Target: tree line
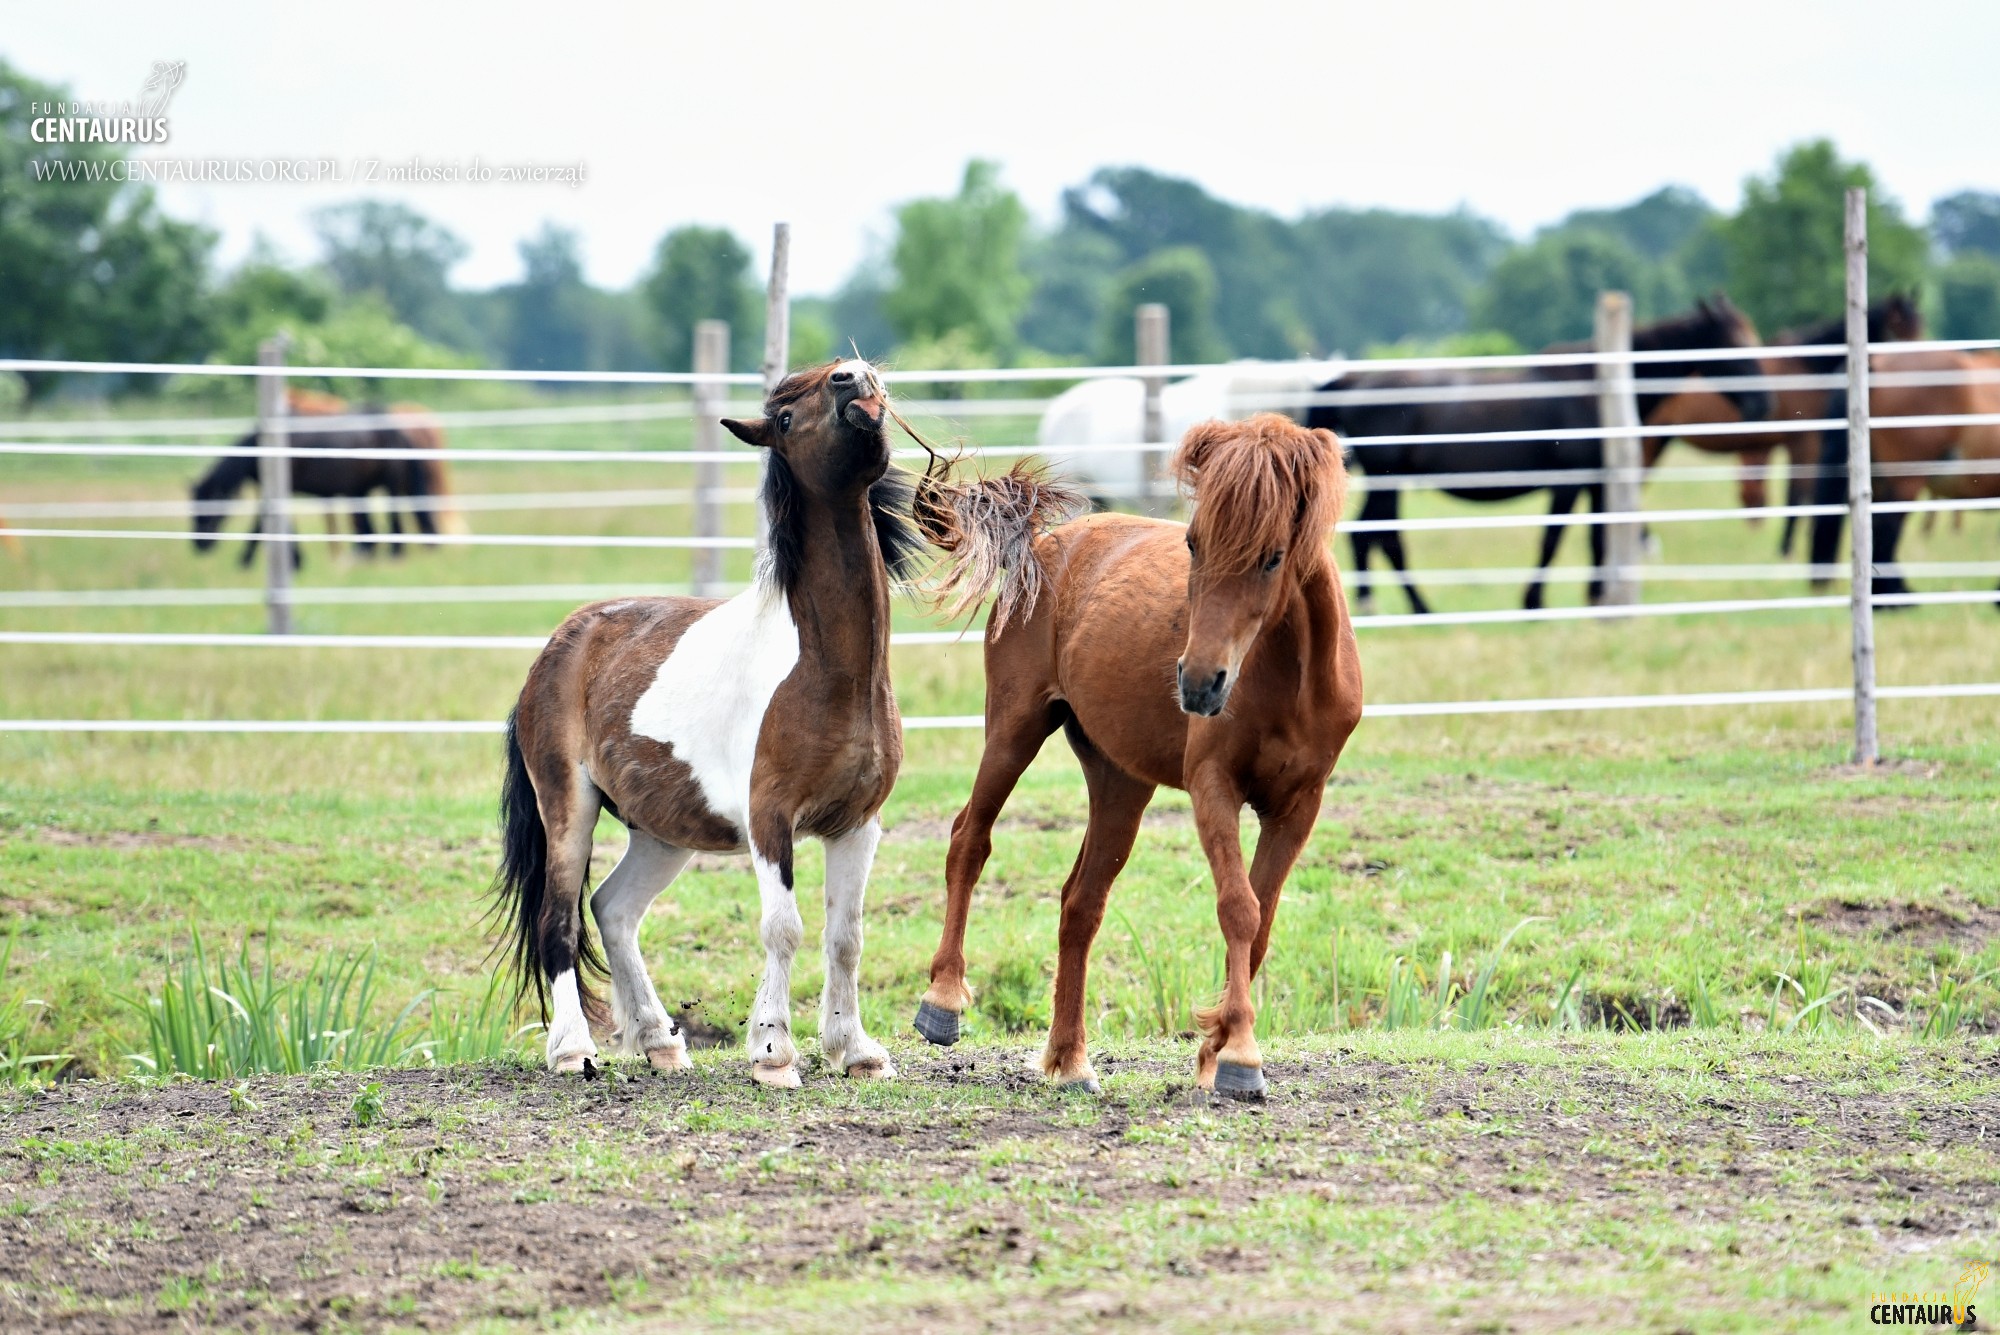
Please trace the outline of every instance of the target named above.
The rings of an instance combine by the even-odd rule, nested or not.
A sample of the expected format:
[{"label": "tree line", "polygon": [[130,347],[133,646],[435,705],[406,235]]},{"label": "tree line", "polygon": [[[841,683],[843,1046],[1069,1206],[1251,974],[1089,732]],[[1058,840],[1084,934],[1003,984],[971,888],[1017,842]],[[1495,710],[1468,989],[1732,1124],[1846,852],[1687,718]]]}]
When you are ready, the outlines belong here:
[{"label": "tree line", "polygon": [[[1818,140],[1794,146],[1746,183],[1740,207],[1725,214],[1685,187],[1668,186],[1624,207],[1581,210],[1523,240],[1465,208],[1443,215],[1331,208],[1288,219],[1214,197],[1197,184],[1136,167],[1106,167],[1062,194],[1057,219],[1040,227],[993,162],[970,161],[954,194],[898,205],[890,239],[833,294],[793,300],[793,361],[820,359],[849,344],[913,367],[1132,361],[1132,308],[1153,300],[1171,308],[1174,361],[1426,351],[1507,351],[1589,336],[1596,293],[1611,287],[1631,292],[1640,320],[1676,312],[1710,290],[1725,289],[1768,336],[1836,313],[1842,308],[1841,195],[1855,184],[1870,188],[1871,287],[1918,293],[1938,337],[2000,336],[2000,193],[1967,190],[1936,201],[1921,225],[1881,190],[1870,168]],[[281,328],[292,334],[296,364],[687,370],[697,320],[728,320],[736,368],[749,369],[761,356],[763,307],[756,256],[724,228],[679,226],[663,235],[643,277],[626,290],[605,290],[585,280],[578,233],[549,223],[519,245],[523,276],[501,287],[467,291],[449,278],[469,250],[451,231],[401,203],[359,199],[312,215],[319,253],[310,264],[289,264],[261,240],[240,265],[221,271],[211,229],[164,214],[149,188],[85,180],[33,184],[28,162],[36,153],[112,159],[122,146],[30,142],[27,106],[67,96],[0,61],[0,356],[140,361],[252,361],[258,341]],[[56,385],[45,376],[24,382],[32,394]]]}]

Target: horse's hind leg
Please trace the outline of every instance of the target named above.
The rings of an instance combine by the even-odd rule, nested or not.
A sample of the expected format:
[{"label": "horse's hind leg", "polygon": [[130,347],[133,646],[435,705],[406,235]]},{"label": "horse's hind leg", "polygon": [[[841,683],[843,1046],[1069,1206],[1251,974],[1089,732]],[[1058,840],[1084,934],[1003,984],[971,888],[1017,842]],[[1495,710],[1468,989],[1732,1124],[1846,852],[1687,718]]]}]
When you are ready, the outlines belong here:
[{"label": "horse's hind leg", "polygon": [[357,557],[364,559],[372,559],[377,555],[376,546],[373,540],[374,530],[367,503],[367,497],[353,497],[350,502],[349,513],[356,540],[355,549]]},{"label": "horse's hind leg", "polygon": [[578,766],[562,763],[545,772],[531,772],[547,838],[547,856],[541,917],[539,956],[550,985],[551,1013],[546,1050],[550,1068],[559,1072],[583,1071],[598,1056],[589,1023],[596,999],[586,999],[578,974],[585,948],[581,910],[582,890],[588,874],[594,828],[600,805],[600,795]]},{"label": "horse's hind leg", "polygon": [[[1057,713],[1038,698],[1025,698],[1026,692],[1010,690],[989,663],[986,744],[968,803],[954,818],[947,861],[946,905],[940,941],[931,964],[929,986],[923,997],[913,1027],[932,1044],[949,1046],[959,1039],[959,1021],[973,998],[965,982],[963,947],[971,896],[991,852],[991,828],[1022,772],[1031,763],[1058,722]],[[1017,627],[1013,634],[1024,634],[1028,627]]]},{"label": "horse's hind leg", "polygon": [[[1552,563],[1567,526],[1553,521],[1572,512],[1584,490],[1579,484],[1553,487],[1550,511],[1551,522],[1543,531],[1536,570],[1527,587],[1523,607],[1532,610],[1543,608],[1544,601],[1545,572]],[[1593,570],[1591,587],[1592,601],[1599,588],[1600,571]]]},{"label": "horse's hind leg", "polygon": [[591,898],[591,908],[602,938],[610,974],[613,1040],[621,1056],[645,1055],[656,1069],[679,1070],[689,1067],[685,1034],[661,1005],[638,945],[639,928],[649,907],[686,865],[691,851],[665,843],[633,828],[626,853]]},{"label": "horse's hind leg", "polygon": [[1090,816],[1085,838],[1063,890],[1051,1030],[1041,1062],[1042,1071],[1060,1084],[1078,1086],[1096,1093],[1098,1083],[1087,1057],[1084,1019],[1089,951],[1102,921],[1111,886],[1130,854],[1146,808],[1156,788],[1126,774],[1099,752],[1073,724],[1070,730],[1071,743],[1084,767],[1090,794]]},{"label": "horse's hind leg", "polygon": [[858,972],[863,940],[862,909],[865,888],[881,832],[879,821],[873,818],[861,828],[825,842],[825,982],[822,995],[820,1023],[820,1047],[831,1065],[854,1077],[892,1078],[896,1072],[884,1047],[865,1032],[859,1011]]}]

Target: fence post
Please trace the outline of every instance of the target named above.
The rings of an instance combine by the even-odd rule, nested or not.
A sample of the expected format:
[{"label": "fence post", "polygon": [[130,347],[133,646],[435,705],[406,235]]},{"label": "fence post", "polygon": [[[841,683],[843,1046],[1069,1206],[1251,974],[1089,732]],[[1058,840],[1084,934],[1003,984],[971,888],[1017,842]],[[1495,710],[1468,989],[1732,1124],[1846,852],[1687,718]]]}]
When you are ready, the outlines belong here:
[{"label": "fence post", "polygon": [[[1170,359],[1170,314],[1167,305],[1147,302],[1135,308],[1135,364],[1142,366],[1167,365]],[[1158,450],[1140,453],[1139,458],[1143,509],[1156,513],[1165,508],[1159,501],[1167,493],[1164,485],[1167,453]],[[1144,380],[1144,406],[1142,422],[1142,442],[1152,446],[1166,444],[1162,400],[1165,378],[1149,375]]]},{"label": "fence post", "polygon": [[[265,553],[267,625],[269,634],[284,635],[293,632],[291,595],[293,544],[282,539],[290,532],[289,513],[291,471],[286,420],[288,410],[284,375],[278,370],[258,376],[258,443],[267,453],[258,460],[260,504],[260,529],[266,536]],[[260,343],[257,362],[263,367],[284,368],[289,339],[282,332]]]},{"label": "fence post", "polygon": [[[694,450],[711,455],[723,449],[720,419],[725,409],[728,387],[724,379],[729,367],[730,325],[723,320],[702,320],[695,325],[693,343],[693,369],[697,376],[716,376],[694,382]],[[722,531],[718,494],[724,477],[721,463],[705,459],[694,466],[693,511],[695,537],[706,539],[718,538]],[[696,596],[711,596],[721,583],[721,553],[716,547],[704,546],[693,551],[692,590]]]},{"label": "fence post", "polygon": [[[1634,515],[1632,520],[1607,524],[1604,545],[1606,570],[1600,573],[1602,606],[1631,606],[1639,601],[1638,569],[1641,553],[1642,527],[1637,515],[1641,507],[1641,443],[1635,431],[1638,424],[1634,368],[1628,360],[1597,363],[1598,409],[1602,428],[1605,508],[1608,513]],[[1598,352],[1627,353],[1631,352],[1632,312],[1630,297],[1621,291],[1600,292],[1595,315],[1594,347]]]},{"label": "fence post", "polygon": [[1851,536],[1851,606],[1854,697],[1855,763],[1873,767],[1879,756],[1876,697],[1876,663],[1873,615],[1872,454],[1869,417],[1868,290],[1865,188],[1847,190],[1845,221],[1849,528]]},{"label": "fence post", "polygon": [[[768,396],[784,379],[788,369],[789,353],[789,320],[788,275],[790,224],[781,221],[774,224],[772,258],[768,283],[765,328],[765,348],[762,366],[764,393]],[[757,549],[760,554],[769,548],[768,519],[760,502],[755,507],[757,518]],[[758,490],[761,496],[763,473],[760,469]]]}]

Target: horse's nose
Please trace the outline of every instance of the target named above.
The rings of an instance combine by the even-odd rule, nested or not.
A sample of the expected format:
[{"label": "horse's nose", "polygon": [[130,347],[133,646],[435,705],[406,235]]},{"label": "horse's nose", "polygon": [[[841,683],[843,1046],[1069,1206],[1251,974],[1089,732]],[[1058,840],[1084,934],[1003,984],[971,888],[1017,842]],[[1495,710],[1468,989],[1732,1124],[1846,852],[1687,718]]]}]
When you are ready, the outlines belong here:
[{"label": "horse's nose", "polygon": [[845,386],[853,384],[856,378],[855,373],[851,370],[843,366],[833,372],[830,378],[833,385],[840,386]]},{"label": "horse's nose", "polygon": [[1184,712],[1205,717],[1213,716],[1221,711],[1229,694],[1229,677],[1227,669],[1219,669],[1206,679],[1191,679],[1183,665],[1177,665],[1177,681],[1181,706]]}]

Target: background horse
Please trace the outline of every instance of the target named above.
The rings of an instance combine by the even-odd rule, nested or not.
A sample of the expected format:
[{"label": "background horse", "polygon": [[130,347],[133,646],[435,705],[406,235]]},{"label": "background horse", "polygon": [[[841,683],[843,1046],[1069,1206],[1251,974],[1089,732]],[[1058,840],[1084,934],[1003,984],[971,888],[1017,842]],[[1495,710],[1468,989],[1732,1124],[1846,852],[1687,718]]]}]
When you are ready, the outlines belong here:
[{"label": "background horse", "polygon": [[746,1034],[756,1080],[785,1088],[799,1084],[791,1025],[790,970],[804,930],[794,897],[793,840],[807,834],[825,843],[826,965],[819,1044],[829,1063],[853,1076],[893,1076],[889,1054],[862,1029],[858,997],[862,897],[880,832],[878,815],[902,760],[901,723],[889,679],[889,578],[914,562],[922,546],[906,517],[911,495],[906,473],[890,473],[885,398],[874,367],[851,360],[792,375],[767,398],[763,420],[723,424],[745,442],[770,451],[762,499],[771,529],[771,560],[751,589],[728,601],[654,596],[591,604],[568,617],[535,662],[508,723],[502,807],[505,852],[496,888],[522,990],[533,989],[548,1015],[547,1061],[555,1071],[586,1071],[598,1053],[589,1026],[605,1012],[580,975],[603,971],[582,916],[593,828],[602,809],[629,828],[628,851],[589,900],[609,960],[611,1041],[665,1070],[688,1067],[685,1032],[663,1009],[638,948],[638,929],[649,906],[697,851],[750,851],[759,891],[766,964]]},{"label": "background horse", "polygon": [[[1159,453],[1130,448],[1144,442],[1145,381],[1135,376],[1081,381],[1056,397],[1045,411],[1038,426],[1037,451],[1054,471],[1075,481],[1097,506],[1146,496],[1163,460]],[[1165,385],[1160,395],[1164,440],[1178,441],[1197,423],[1213,419],[1235,420],[1260,410],[1278,410],[1299,419],[1314,388],[1331,373],[1332,363],[1271,363],[1248,360],[1226,364]],[[1164,497],[1169,489],[1163,480],[1157,490]]]},{"label": "background horse", "polygon": [[[1061,728],[1083,768],[1089,791],[1088,832],[1062,893],[1053,1021],[1041,1068],[1058,1082],[1097,1088],[1085,1048],[1084,1003],[1088,952],[1149,801],[1160,784],[1187,790],[1214,880],[1227,960],[1221,1003],[1194,1016],[1205,1036],[1196,1063],[1200,1085],[1250,1095],[1264,1089],[1250,988],[1265,956],[1282,886],[1316,821],[1326,780],[1362,712],[1361,674],[1344,597],[1327,541],[1344,504],[1346,478],[1336,438],[1267,412],[1241,423],[1201,423],[1185,436],[1171,466],[1194,503],[1189,525],[1124,514],[1096,514],[1033,536],[1074,494],[1044,489],[1028,471],[948,488],[948,504],[917,508],[927,536],[954,555],[940,585],[947,595],[982,597],[1008,571],[986,633],[986,744],[970,799],[954,821],[947,864],[945,922],[915,1026],[932,1043],[953,1043],[970,998],[962,948],[972,892],[991,850],[991,830],[1009,793],[1050,734]],[[1254,858],[1246,874],[1238,832],[1245,803],[1262,821]]]},{"label": "background horse", "polygon": [[[441,458],[400,459],[313,457],[312,450],[381,449],[443,449],[443,432],[425,410],[415,405],[362,406],[359,415],[389,420],[373,426],[355,426],[339,421],[317,426],[314,419],[345,418],[355,412],[346,401],[314,391],[288,390],[290,439],[296,452],[291,459],[291,491],[345,503],[363,556],[375,555],[367,498],[378,490],[387,494],[386,525],[390,534],[400,540],[399,502],[411,508],[412,529],[428,535],[463,527],[449,504],[449,477]],[[259,480],[259,458],[233,453],[221,459],[193,486],[195,549],[203,553],[213,546],[222,524],[224,505]],[[239,564],[248,566],[255,557],[258,542],[247,543]],[[236,442],[239,451],[259,444],[254,432]],[[260,510],[251,532],[262,532],[264,519]],[[390,543],[391,556],[401,556],[401,540]],[[293,547],[294,564],[303,560],[299,547]]]},{"label": "background horse", "polygon": [[[1870,429],[1875,501],[1910,502],[1928,492],[1941,499],[2000,498],[2000,424],[1944,424]],[[1871,356],[1870,417],[1942,417],[2000,413],[2000,384],[1991,379],[2000,367],[1989,355],[1948,351],[1879,352]],[[1814,567],[1825,567],[1839,560],[1839,540],[1846,518],[1848,475],[1848,432],[1843,429],[1826,432],[1814,499],[1817,504],[1842,506],[1842,511],[1813,518],[1810,559]],[[1894,564],[1908,514],[1877,512],[1871,517],[1876,565]],[[1901,573],[1873,575],[1871,587],[1875,595],[1898,595],[1910,591]],[[1997,471],[1955,473],[1949,467],[1927,472],[1921,464],[1985,463]],[[1835,391],[1829,415],[1845,416],[1847,394]],[[1899,373],[1943,383],[1897,384]],[[1815,577],[1815,588],[1828,582]]]},{"label": "background horse", "polygon": [[[1503,472],[1539,472],[1602,469],[1603,450],[1601,438],[1420,442],[1378,445],[1354,442],[1356,437],[1595,428],[1600,425],[1596,397],[1587,387],[1597,373],[1592,365],[1495,370],[1423,371],[1355,371],[1326,384],[1324,391],[1382,391],[1386,402],[1313,406],[1306,423],[1335,430],[1348,441],[1353,462],[1375,476]],[[1750,421],[1767,417],[1772,397],[1763,389],[1730,387],[1730,379],[1762,374],[1755,357],[1737,361],[1642,362],[1634,365],[1640,421],[1653,424],[1681,393],[1649,390],[1648,381],[1712,377],[1734,416]],[[1686,314],[1634,330],[1634,351],[1754,348],[1759,342],[1754,325],[1720,294]],[[1476,502],[1498,502],[1547,488],[1551,493],[1551,516],[1567,515],[1584,496],[1595,513],[1605,508],[1602,481],[1442,487],[1453,496]],[[1351,533],[1356,571],[1365,573],[1378,546],[1400,578],[1415,613],[1430,610],[1409,576],[1399,531]],[[1395,401],[1392,391],[1431,391],[1452,386],[1509,388],[1575,384],[1584,392],[1558,397],[1506,397],[1430,402]],[[1551,564],[1565,528],[1553,523],[1544,530],[1536,574],[1527,587],[1524,606],[1543,606],[1543,571]],[[1371,486],[1358,518],[1370,521],[1396,520],[1400,513],[1400,489]],[[1593,603],[1601,592],[1604,526],[1589,526],[1594,571],[1588,590]],[[1583,344],[1558,344],[1550,352],[1588,350]]]}]

